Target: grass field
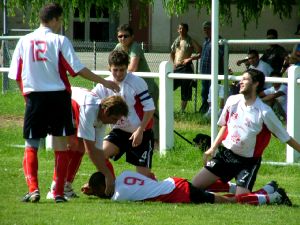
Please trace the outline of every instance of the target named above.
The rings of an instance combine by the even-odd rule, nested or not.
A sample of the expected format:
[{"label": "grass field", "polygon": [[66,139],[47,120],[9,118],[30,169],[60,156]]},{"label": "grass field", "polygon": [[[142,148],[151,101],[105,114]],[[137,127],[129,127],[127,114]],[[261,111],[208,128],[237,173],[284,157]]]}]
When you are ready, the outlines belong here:
[{"label": "grass field", "polygon": [[[0,225],[21,225],[26,224],[31,225],[70,224],[79,225],[118,224],[163,224],[188,224],[224,224],[228,225],[239,224],[284,224],[295,225],[300,223],[300,168],[298,163],[293,166],[274,166],[266,164],[262,164],[255,187],[255,190],[271,180],[277,180],[279,184],[285,188],[294,204],[294,207],[278,206],[254,206],[233,204],[229,205],[216,205],[205,204],[201,205],[185,204],[169,204],[145,202],[130,202],[118,203],[85,196],[80,193],[80,187],[87,181],[89,175],[96,170],[86,156],[85,156],[73,186],[80,197],[65,204],[56,204],[52,201],[45,199],[52,177],[54,159],[53,152],[42,149],[39,152],[39,180],[42,198],[39,204],[20,203],[20,199],[27,191],[22,168],[23,149],[15,146],[24,144],[22,137],[22,122],[24,106],[24,101],[20,94],[10,92],[0,97],[0,174],[1,181],[0,186]],[[153,169],[158,179],[163,179],[169,176],[176,176],[191,179],[196,172],[202,167],[202,153],[196,148],[190,145],[175,135],[175,147],[167,152],[166,156],[162,157],[156,151],[153,160]],[[175,97],[175,129],[190,140],[199,132],[210,134],[210,124],[198,114],[193,113],[191,102],[188,107],[189,112],[183,115],[178,113],[179,99],[177,91]],[[285,158],[285,145],[273,138],[264,156],[264,161],[272,161],[283,162]],[[114,164],[115,169],[117,174],[126,169],[134,169],[122,159]]]}]

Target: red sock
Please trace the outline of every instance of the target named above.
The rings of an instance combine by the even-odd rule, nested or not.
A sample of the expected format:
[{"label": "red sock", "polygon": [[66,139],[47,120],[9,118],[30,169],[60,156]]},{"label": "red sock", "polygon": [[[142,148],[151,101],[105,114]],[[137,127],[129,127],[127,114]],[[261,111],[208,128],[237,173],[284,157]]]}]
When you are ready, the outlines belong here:
[{"label": "red sock", "polygon": [[82,159],[84,155],[84,152],[74,151],[68,151],[69,153],[70,162],[69,163],[67,175],[66,180],[68,182],[73,183],[74,179],[81,164]]},{"label": "red sock", "polygon": [[207,188],[207,191],[216,192],[229,192],[229,187],[230,187],[228,183],[226,183],[222,182],[220,179],[218,180]]},{"label": "red sock", "polygon": [[269,203],[269,199],[268,195],[265,195],[253,193],[244,193],[246,194],[241,194],[236,196],[237,202],[240,203],[244,204],[259,205],[265,204]]},{"label": "red sock", "polygon": [[56,184],[54,192],[54,196],[64,196],[64,186],[67,174],[68,164],[69,166],[69,160],[68,151],[55,151],[55,170],[56,178],[55,180]]},{"label": "red sock", "polygon": [[28,188],[29,188],[29,192],[32,192],[38,189],[38,166],[37,149],[33,147],[26,147],[24,153],[23,163],[23,167],[24,173]]},{"label": "red sock", "polygon": [[266,191],[262,188],[258,190],[252,193],[267,195],[268,194],[267,191]]},{"label": "red sock", "polygon": [[106,165],[111,172],[114,178],[115,178],[115,175],[113,166],[111,162],[107,159],[105,159],[105,161]]}]

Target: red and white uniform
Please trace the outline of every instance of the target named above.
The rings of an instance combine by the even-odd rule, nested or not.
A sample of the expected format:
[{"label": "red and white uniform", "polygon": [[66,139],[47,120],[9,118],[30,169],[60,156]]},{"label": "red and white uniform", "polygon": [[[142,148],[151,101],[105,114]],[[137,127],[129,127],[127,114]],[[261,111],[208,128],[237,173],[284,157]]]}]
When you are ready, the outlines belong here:
[{"label": "red and white uniform", "polygon": [[72,106],[74,114],[73,117],[74,117],[77,130],[77,137],[92,141],[96,141],[95,147],[102,150],[103,139],[105,134],[106,129],[106,125],[101,122],[103,121],[97,120],[99,110],[99,106],[101,103],[101,99],[94,93],[86,89],[77,87],[72,87]]},{"label": "red and white uniform", "polygon": [[116,179],[115,184],[115,192],[111,200],[118,201],[140,201],[142,200],[159,201],[171,203],[190,203],[190,193],[189,184],[186,179],[178,178],[168,178],[162,181],[156,181],[136,172],[129,171],[125,171],[119,175]]},{"label": "red and white uniform", "polygon": [[237,94],[229,97],[226,103],[218,122],[218,125],[223,126],[227,126],[222,143],[226,148],[231,150],[236,154],[245,157],[260,157],[270,140],[272,132],[281,142],[286,142],[291,138],[269,106],[263,103],[261,99],[257,97],[253,105],[249,106],[245,106],[245,100],[243,94]]},{"label": "red and white uniform", "polygon": [[48,27],[40,27],[33,32],[20,38],[13,55],[9,72],[9,78],[20,81],[22,82],[23,90],[22,89],[24,95],[31,92],[50,91],[57,91],[66,90],[70,91],[70,84],[66,72],[67,70],[71,76],[75,76],[78,72],[84,68],[84,67],[78,59],[70,42],[66,37],[52,32]]},{"label": "red and white uniform", "polygon": [[[97,84],[95,88],[92,91],[96,93],[101,99],[113,95],[121,95],[125,100],[128,106],[129,110],[128,118],[123,117],[112,127],[131,133],[135,131],[139,126],[142,120],[145,111],[151,111],[155,109],[154,103],[152,97],[150,96],[146,82],[141,78],[130,73],[128,73],[124,79],[120,84],[120,93],[115,93],[111,90],[106,88],[101,84]],[[146,130],[152,128],[153,121],[152,120],[147,124]],[[112,75],[105,79],[113,81],[113,77]]]}]

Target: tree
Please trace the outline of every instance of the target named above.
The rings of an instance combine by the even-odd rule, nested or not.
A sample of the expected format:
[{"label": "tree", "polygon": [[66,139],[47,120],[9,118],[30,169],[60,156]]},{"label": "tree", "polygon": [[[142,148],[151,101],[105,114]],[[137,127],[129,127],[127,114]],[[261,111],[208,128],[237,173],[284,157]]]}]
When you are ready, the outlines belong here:
[{"label": "tree", "polygon": [[[295,5],[299,6],[299,0],[220,0],[220,17],[223,22],[230,23],[232,20],[232,16],[231,8],[234,3],[237,7],[237,17],[241,17],[245,29],[250,21],[257,21],[260,16],[263,9],[267,7],[271,8],[274,14],[279,16],[282,19],[291,17],[291,11]],[[60,3],[64,9],[64,18],[66,23],[69,17],[69,13],[73,13],[75,9],[78,9],[80,18],[84,20],[86,10],[87,12],[93,3],[100,13],[105,7],[112,11],[118,12],[124,5],[128,3],[128,0],[70,0],[57,0],[56,2]],[[40,0],[7,0],[8,15],[13,15],[16,8],[21,10],[24,16],[24,20],[29,19],[30,25],[36,25],[38,22],[38,14],[39,10],[45,3],[54,1]],[[165,11],[169,16],[176,15],[180,15],[188,11],[190,7],[195,7],[199,13],[201,9],[206,9],[209,13],[211,10],[211,0],[162,0]],[[140,0],[141,9],[146,8],[142,6],[149,4],[150,5],[156,4],[154,0]],[[3,8],[3,3],[5,0],[1,0],[0,8]],[[27,19],[26,15],[29,15]],[[100,17],[102,15],[96,15]]]}]

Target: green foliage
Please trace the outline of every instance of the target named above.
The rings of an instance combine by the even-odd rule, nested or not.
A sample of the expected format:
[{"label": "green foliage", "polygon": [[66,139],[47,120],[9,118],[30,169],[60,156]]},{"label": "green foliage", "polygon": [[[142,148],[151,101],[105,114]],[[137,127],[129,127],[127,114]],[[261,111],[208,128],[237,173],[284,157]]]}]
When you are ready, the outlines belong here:
[{"label": "green foliage", "polygon": [[[257,22],[264,8],[268,7],[272,9],[274,14],[279,16],[281,18],[290,18],[293,7],[298,6],[298,10],[300,13],[299,0],[224,0],[220,0],[219,3],[221,22],[231,23],[232,19],[236,15],[232,15],[231,6],[236,4],[237,8],[237,16],[242,18],[244,29],[246,29],[249,22],[253,21]],[[63,6],[64,10],[64,20],[67,25],[70,13],[73,14],[75,9],[79,9],[79,16],[82,21],[86,18],[86,12],[89,12],[91,5],[95,5],[97,12],[100,12],[104,9],[107,8],[112,12],[118,12],[126,4],[128,4],[128,0],[88,0],[84,1],[80,0],[55,0]],[[32,26],[36,26],[38,23],[38,13],[40,9],[45,3],[54,2],[50,0],[7,0],[8,12],[10,15],[14,15],[14,11],[16,8],[22,11],[25,19],[27,14],[29,17],[29,21]],[[162,0],[163,5],[167,14],[171,16],[174,15],[178,16],[188,11],[190,7],[195,7],[199,13],[201,9],[206,9],[208,13],[211,11],[211,0],[197,0],[193,1],[187,0]],[[144,15],[143,10],[145,10],[147,5],[152,5],[156,2],[153,0],[139,0],[138,2],[141,11],[141,15]],[[140,24],[145,26],[145,17],[141,17]],[[0,1],[0,8],[3,8],[3,1]],[[96,16],[101,17],[100,13]]]}]

